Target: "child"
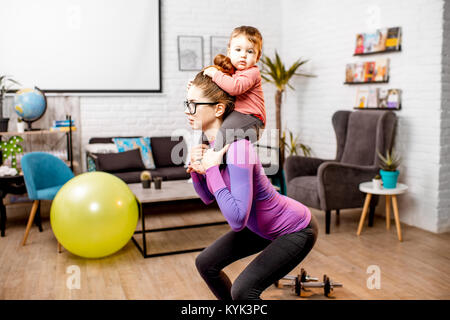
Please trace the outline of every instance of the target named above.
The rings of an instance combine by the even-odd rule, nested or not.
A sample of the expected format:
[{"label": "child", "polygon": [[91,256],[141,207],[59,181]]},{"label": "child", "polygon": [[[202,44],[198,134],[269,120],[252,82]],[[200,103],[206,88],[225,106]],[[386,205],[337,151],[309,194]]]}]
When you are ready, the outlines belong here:
[{"label": "child", "polygon": [[221,71],[217,68],[213,66],[205,69],[204,74],[211,77],[213,81],[221,88],[229,94],[236,97],[235,107],[233,112],[226,117],[216,137],[214,148],[215,152],[221,150],[225,145],[238,139],[248,137],[252,143],[259,139],[260,134],[259,130],[264,128],[266,123],[266,116],[263,93],[261,83],[261,77],[259,69],[256,65],[261,56],[262,50],[262,37],[260,33],[256,28],[248,26],[242,26],[234,29],[230,37],[227,53],[227,57],[221,55],[217,55],[214,60],[215,65],[220,65],[222,60],[229,61],[235,69],[235,73],[230,75]]}]

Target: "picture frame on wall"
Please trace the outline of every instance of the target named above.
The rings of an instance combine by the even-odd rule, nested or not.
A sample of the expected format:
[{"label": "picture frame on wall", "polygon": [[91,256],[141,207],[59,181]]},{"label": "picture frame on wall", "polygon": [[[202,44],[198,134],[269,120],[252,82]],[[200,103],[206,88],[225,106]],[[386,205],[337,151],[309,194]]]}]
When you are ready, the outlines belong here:
[{"label": "picture frame on wall", "polygon": [[178,53],[179,71],[200,71],[204,67],[203,63],[204,59],[203,44],[203,36],[178,36],[177,40],[178,44]]},{"label": "picture frame on wall", "polygon": [[214,59],[217,54],[220,54],[227,55],[227,52],[229,37],[223,36],[210,36],[210,64],[213,65],[214,63]]}]

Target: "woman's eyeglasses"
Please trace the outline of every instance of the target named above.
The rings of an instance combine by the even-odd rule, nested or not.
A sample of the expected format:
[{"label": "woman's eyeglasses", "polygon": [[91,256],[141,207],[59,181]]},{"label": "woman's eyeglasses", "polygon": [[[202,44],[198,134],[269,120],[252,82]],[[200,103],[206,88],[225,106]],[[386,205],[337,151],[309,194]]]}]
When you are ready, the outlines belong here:
[{"label": "woman's eyeglasses", "polygon": [[185,109],[187,108],[190,114],[193,115],[197,112],[196,111],[197,105],[214,105],[220,102],[194,102],[192,101],[190,102],[186,100],[185,102],[184,100],[184,105]]}]

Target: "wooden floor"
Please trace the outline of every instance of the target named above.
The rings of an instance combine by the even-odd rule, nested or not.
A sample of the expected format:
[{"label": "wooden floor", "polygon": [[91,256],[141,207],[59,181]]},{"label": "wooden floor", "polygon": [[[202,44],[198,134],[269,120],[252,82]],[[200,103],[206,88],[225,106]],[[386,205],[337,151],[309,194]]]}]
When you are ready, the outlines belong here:
[{"label": "wooden floor", "polygon": [[[24,233],[27,217],[24,213],[8,213],[6,237],[0,239],[0,299],[215,299],[197,272],[194,261],[199,252],[186,254],[144,259],[131,241],[121,250],[112,256],[102,259],[82,259],[64,250],[60,255],[56,251],[56,241],[51,230],[47,213],[43,213],[43,232],[39,233],[36,226],[31,230],[27,245],[23,248],[20,243]],[[360,237],[355,236],[361,210],[341,210],[340,224],[336,225],[334,216],[330,235],[324,233],[324,212],[312,210],[321,225],[318,241],[313,249],[303,262],[289,274],[296,275],[303,266],[310,275],[320,278],[325,273],[333,280],[344,284],[343,288],[336,289],[332,299],[450,299],[450,234],[435,234],[402,224],[404,242],[398,242],[395,231],[395,225],[391,223],[391,230],[386,230],[384,219],[376,218],[374,227],[368,228],[366,224]],[[177,206],[160,206],[158,212],[147,218],[146,223],[150,228],[218,221],[223,219],[216,207],[199,209],[198,203],[187,202]],[[229,230],[227,225],[198,229],[152,234],[148,243],[151,252],[207,245]],[[326,299],[319,289],[313,289],[306,295],[297,298],[289,288],[278,289],[271,285],[262,295],[262,299]],[[367,267],[375,265],[381,269],[380,289],[368,289],[366,280],[372,275],[367,273]],[[232,282],[255,256],[251,256],[228,266],[225,270]],[[80,289],[68,289],[66,283],[71,274],[66,272],[72,265],[79,266],[81,273]]]}]

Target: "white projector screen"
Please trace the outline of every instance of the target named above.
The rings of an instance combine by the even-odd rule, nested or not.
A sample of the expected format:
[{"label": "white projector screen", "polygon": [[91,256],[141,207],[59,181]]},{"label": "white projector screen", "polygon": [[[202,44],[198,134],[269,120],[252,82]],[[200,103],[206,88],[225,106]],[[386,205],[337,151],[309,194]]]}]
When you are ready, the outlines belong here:
[{"label": "white projector screen", "polygon": [[0,75],[9,75],[22,84],[34,85],[47,92],[92,92],[114,93],[127,92],[161,92],[160,0],[14,0],[1,2],[0,13]]}]

